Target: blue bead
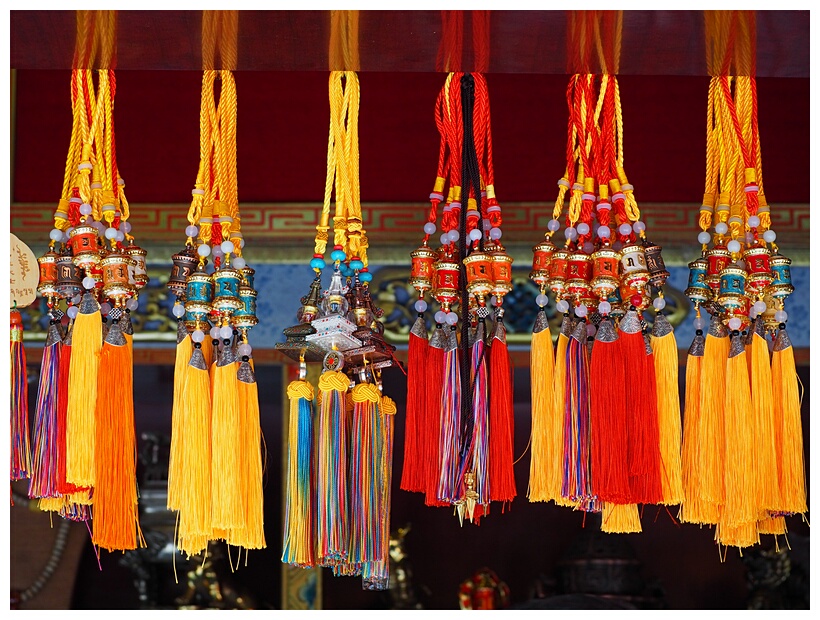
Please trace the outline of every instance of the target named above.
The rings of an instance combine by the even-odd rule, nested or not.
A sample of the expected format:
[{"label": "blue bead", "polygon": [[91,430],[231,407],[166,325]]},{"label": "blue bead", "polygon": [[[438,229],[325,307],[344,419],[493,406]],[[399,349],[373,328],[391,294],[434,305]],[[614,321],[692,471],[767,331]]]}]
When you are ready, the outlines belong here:
[{"label": "blue bead", "polygon": [[345,251],[341,250],[333,250],[330,256],[333,261],[344,261],[346,257]]},{"label": "blue bead", "polygon": [[325,261],[321,258],[313,257],[310,262],[310,267],[313,269],[322,269],[326,267]]},{"label": "blue bead", "polygon": [[368,282],[372,281],[373,277],[373,274],[369,272],[361,272],[359,275],[360,280],[363,282]]},{"label": "blue bead", "polygon": [[354,270],[360,270],[364,268],[364,265],[363,261],[359,260],[352,260],[354,261],[350,261],[350,268]]},{"label": "blue bead", "polygon": [[354,272],[352,268],[348,265],[344,263],[343,262],[340,266],[340,271],[343,276],[348,277],[353,276]]}]

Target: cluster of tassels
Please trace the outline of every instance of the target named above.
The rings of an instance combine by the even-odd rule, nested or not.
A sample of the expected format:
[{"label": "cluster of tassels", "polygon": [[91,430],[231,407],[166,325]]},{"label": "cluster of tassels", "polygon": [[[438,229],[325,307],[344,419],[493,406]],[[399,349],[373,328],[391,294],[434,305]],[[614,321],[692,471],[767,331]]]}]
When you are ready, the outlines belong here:
[{"label": "cluster of tassels", "polygon": [[[185,248],[172,257],[173,265],[167,288],[178,298],[172,311],[178,322],[167,502],[168,509],[178,512],[176,547],[187,556],[206,554],[209,542],[220,540],[245,550],[265,548],[262,441],[258,391],[248,333],[257,323],[254,272],[244,259],[236,174],[236,86],[232,70],[228,69],[203,71],[200,128],[201,159],[188,214]],[[203,53],[211,50],[205,66],[214,67],[213,54],[218,42],[224,66],[235,64],[237,11],[203,11]],[[213,258],[213,270],[208,269],[208,256]],[[217,104],[215,91],[221,92]]]},{"label": "cluster of tassels", "polygon": [[[535,300],[540,308],[533,330],[531,372],[533,414],[529,501],[553,502],[587,512],[602,512],[602,531],[620,533],[641,531],[638,504],[680,504],[682,497],[680,450],[681,429],[677,382],[677,348],[671,325],[663,313],[666,304],[662,290],[668,276],[659,246],[648,240],[633,191],[623,168],[622,119],[617,78],[610,72],[618,60],[606,55],[601,58],[603,75],[577,74],[570,79],[567,94],[569,113],[566,172],[558,182],[559,192],[544,241],[535,246],[531,278],[542,290]],[[554,348],[546,309],[548,288],[555,295],[557,315],[563,317],[557,343]],[[556,247],[550,237],[559,230],[568,193],[564,247]],[[656,312],[651,329],[642,314],[651,304]],[[576,25],[592,24],[601,17],[591,11]]]},{"label": "cluster of tassels", "polygon": [[[431,206],[422,245],[412,253],[411,283],[420,295],[415,305],[418,316],[410,332],[405,451],[401,489],[424,494],[427,506],[454,506],[459,519],[475,522],[489,512],[491,501],[507,505],[517,496],[513,468],[514,424],[512,396],[512,371],[506,341],[502,303],[504,295],[511,290],[511,258],[501,244],[501,209],[494,191],[489,103],[486,80],[482,73],[450,73],[436,103],[436,121],[441,137],[437,179],[430,197]],[[440,309],[434,313],[435,328],[428,342],[425,312],[429,307],[423,296],[429,291]],[[434,250],[428,245],[437,228],[438,209],[443,202],[441,246]],[[459,316],[453,309],[457,304],[462,314],[459,330]]]},{"label": "cluster of tassels", "polygon": [[[132,326],[130,312],[138,307],[137,293],[146,284],[145,251],[135,244],[129,221],[130,212],[117,166],[113,118],[115,75],[111,68],[96,70],[77,68],[72,73],[73,126],[63,187],[47,251],[38,260],[40,274],[38,292],[47,304],[50,321],[41,364],[35,417],[29,497],[40,499],[40,507],[69,519],[90,521],[94,545],[109,550],[126,550],[144,546],[139,525],[133,385]],[[90,45],[81,45],[80,67],[91,65],[87,55],[99,54],[100,66],[111,67],[116,15],[112,12],[82,12],[78,12],[79,30],[88,34]]]},{"label": "cluster of tassels", "polygon": [[807,512],[801,416],[793,351],[786,328],[785,300],[792,292],[790,260],[779,252],[771,225],[771,213],[763,192],[757,113],[757,89],[752,65],[755,28],[753,11],[711,13],[707,18],[707,32],[714,68],[708,95],[707,156],[705,191],[699,219],[702,256],[691,262],[687,294],[696,309],[695,338],[689,350],[686,380],[683,457],[684,500],[680,515],[682,521],[715,526],[715,540],[722,545],[742,548],[758,544],[761,534],[785,535],[785,516]]}]

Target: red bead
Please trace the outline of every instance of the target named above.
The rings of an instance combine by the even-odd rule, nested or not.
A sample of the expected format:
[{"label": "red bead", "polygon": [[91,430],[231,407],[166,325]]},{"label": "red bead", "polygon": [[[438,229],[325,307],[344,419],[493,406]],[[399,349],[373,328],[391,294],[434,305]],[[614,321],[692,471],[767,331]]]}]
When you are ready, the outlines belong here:
[{"label": "red bead", "polygon": [[634,295],[630,298],[630,302],[633,306],[638,307],[640,306],[642,301],[642,297],[639,295]]}]

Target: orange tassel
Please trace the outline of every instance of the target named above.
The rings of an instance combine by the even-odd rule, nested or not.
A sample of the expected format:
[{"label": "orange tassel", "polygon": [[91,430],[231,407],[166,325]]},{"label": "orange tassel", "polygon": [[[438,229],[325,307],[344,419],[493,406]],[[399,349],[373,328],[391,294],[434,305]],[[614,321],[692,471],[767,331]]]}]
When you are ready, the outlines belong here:
[{"label": "orange tassel", "polygon": [[652,345],[657,394],[658,426],[661,463],[662,503],[668,505],[680,504],[683,499],[683,493],[681,475],[681,421],[678,382],[678,351],[673,329],[667,318],[658,311],[653,326]]},{"label": "orange tassel", "polygon": [[414,323],[409,335],[407,385],[407,398],[404,440],[404,456],[400,489],[412,492],[424,492],[424,481],[422,473],[423,458],[420,448],[420,436],[422,432],[420,422],[425,418],[423,409],[426,404],[426,395],[424,387],[428,345],[426,328],[423,317],[419,316]]},{"label": "orange tassel", "polygon": [[181,469],[182,463],[181,452],[183,448],[183,435],[184,431],[182,427],[183,413],[183,393],[193,346],[193,344],[183,321],[178,321],[176,354],[174,372],[174,385],[172,411],[172,422],[169,455],[167,497],[167,510],[179,510],[178,496],[182,491],[180,487],[183,474]]},{"label": "orange tassel", "polygon": [[500,316],[497,321],[492,343],[490,347],[490,384],[489,449],[488,453],[490,488],[490,497],[491,501],[511,502],[516,495],[513,461],[514,423],[512,382],[512,371],[506,341],[506,331]]},{"label": "orange tassel", "polygon": [[636,504],[613,504],[607,502],[603,504],[602,517],[602,524],[601,531],[607,533],[638,533],[642,531],[639,512]]},{"label": "orange tassel", "polygon": [[754,424],[754,461],[757,475],[756,484],[760,519],[767,517],[769,511],[776,511],[779,505],[779,493],[775,443],[773,390],[770,357],[765,337],[765,329],[763,319],[761,318],[755,322],[751,335],[751,345],[746,346],[746,355],[751,358],[751,400]]}]

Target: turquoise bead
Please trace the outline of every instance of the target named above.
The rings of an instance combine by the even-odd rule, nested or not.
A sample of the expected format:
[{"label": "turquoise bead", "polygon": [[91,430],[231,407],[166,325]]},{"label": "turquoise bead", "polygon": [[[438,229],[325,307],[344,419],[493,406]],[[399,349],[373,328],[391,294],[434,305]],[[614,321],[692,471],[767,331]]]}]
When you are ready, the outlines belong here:
[{"label": "turquoise bead", "polygon": [[344,261],[346,258],[346,253],[342,250],[333,250],[330,256],[333,261]]},{"label": "turquoise bead", "polygon": [[368,282],[372,281],[373,277],[373,274],[369,272],[361,272],[359,275],[360,280],[363,282]]},{"label": "turquoise bead", "polygon": [[364,264],[363,261],[359,260],[354,260],[350,262],[350,268],[354,270],[360,270],[364,268]]},{"label": "turquoise bead", "polygon": [[326,265],[324,259],[315,257],[310,260],[310,267],[313,269],[324,269]]}]

